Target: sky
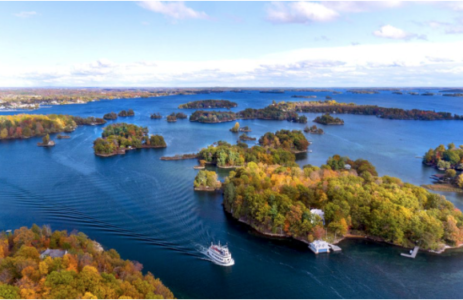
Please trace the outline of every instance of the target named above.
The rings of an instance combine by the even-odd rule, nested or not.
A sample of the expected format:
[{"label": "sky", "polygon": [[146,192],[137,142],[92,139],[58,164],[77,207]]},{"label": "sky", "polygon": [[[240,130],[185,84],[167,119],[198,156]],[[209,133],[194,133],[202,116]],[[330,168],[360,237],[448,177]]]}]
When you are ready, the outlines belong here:
[{"label": "sky", "polygon": [[380,1],[254,2],[155,2],[35,2],[0,2],[0,87],[115,87],[126,86],[149,87],[376,87],[428,86],[439,87],[463,87],[463,2],[412,1]]}]

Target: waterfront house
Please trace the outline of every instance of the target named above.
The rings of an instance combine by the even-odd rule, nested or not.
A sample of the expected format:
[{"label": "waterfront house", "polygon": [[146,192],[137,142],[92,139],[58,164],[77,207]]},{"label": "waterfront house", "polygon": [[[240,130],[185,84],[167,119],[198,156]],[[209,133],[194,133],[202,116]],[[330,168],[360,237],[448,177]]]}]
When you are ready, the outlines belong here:
[{"label": "waterfront house", "polygon": [[50,249],[46,248],[48,249],[41,253],[40,258],[43,259],[48,256],[52,258],[62,257],[67,254],[67,252],[66,250],[54,249]]}]

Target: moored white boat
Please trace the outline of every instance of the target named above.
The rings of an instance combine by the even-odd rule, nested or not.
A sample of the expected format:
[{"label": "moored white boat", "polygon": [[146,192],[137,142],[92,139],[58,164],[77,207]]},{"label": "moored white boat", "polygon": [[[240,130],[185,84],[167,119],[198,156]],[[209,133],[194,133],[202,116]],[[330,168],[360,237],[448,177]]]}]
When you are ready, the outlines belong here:
[{"label": "moored white boat", "polygon": [[330,251],[330,247],[328,243],[322,240],[316,240],[309,244],[308,248],[314,252],[315,254],[324,253],[329,253]]}]

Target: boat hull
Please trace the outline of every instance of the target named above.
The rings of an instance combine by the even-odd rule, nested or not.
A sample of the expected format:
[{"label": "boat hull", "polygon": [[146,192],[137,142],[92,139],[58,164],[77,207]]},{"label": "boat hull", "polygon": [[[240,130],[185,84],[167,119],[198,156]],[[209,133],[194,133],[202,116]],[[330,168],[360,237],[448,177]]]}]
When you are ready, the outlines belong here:
[{"label": "boat hull", "polygon": [[226,263],[217,259],[209,253],[209,249],[206,253],[206,256],[211,259],[211,261],[218,265],[227,267],[229,266],[233,266],[235,263],[235,261],[231,258],[229,262],[226,262]]}]

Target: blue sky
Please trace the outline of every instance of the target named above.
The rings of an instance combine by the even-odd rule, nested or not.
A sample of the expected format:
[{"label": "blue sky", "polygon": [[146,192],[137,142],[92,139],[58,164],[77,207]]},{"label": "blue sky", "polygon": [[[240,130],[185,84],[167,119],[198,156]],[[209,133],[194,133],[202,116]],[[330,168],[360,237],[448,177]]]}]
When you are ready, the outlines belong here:
[{"label": "blue sky", "polygon": [[337,2],[324,2],[0,2],[0,86],[319,86],[463,86],[463,2]]}]

